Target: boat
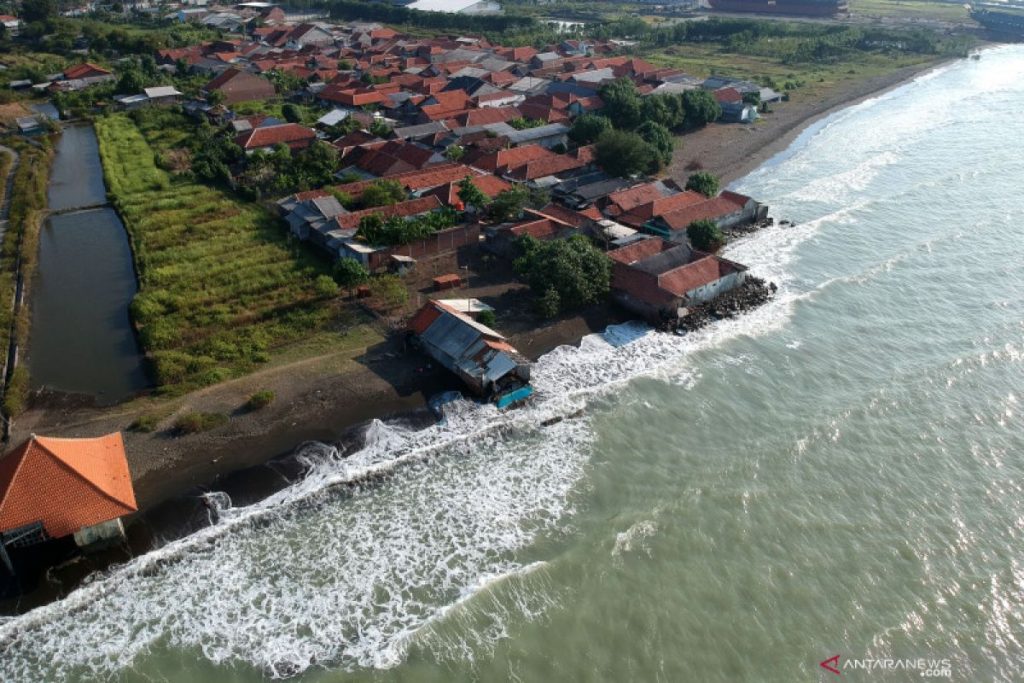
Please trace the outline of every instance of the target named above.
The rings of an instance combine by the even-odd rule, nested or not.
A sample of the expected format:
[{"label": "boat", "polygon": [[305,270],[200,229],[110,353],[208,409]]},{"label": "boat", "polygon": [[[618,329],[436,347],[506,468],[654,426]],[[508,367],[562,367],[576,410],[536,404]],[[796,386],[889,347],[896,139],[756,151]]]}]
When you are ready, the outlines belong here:
[{"label": "boat", "polygon": [[970,16],[994,35],[1015,40],[1024,40],[1024,7],[1016,7],[1012,6],[996,8],[985,6],[973,6],[969,7]]},{"label": "boat", "polygon": [[707,0],[709,6],[714,10],[725,12],[769,14],[827,17],[849,13],[849,6],[847,0]]}]

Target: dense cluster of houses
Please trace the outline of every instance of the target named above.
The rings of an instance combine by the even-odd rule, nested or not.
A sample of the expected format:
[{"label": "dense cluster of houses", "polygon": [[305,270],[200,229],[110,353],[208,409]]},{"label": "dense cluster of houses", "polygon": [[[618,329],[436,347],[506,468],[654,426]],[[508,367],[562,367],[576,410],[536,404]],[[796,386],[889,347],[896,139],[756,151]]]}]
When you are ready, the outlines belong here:
[{"label": "dense cluster of houses", "polygon": [[[602,110],[601,86],[617,79],[631,79],[641,97],[703,88],[713,94],[728,121],[750,121],[757,115],[751,101],[772,102],[780,95],[745,81],[717,76],[704,80],[627,55],[614,43],[569,38],[546,48],[501,46],[477,37],[422,38],[404,35],[378,24],[290,23],[277,6],[256,7],[260,20],[244,24],[241,37],[158,51],[154,57],[162,68],[208,76],[200,98],[185,102],[185,110],[218,125],[248,155],[285,146],[295,152],[319,143],[335,147],[339,161],[335,184],[285,197],[277,203],[291,233],[335,258],[355,258],[371,271],[406,270],[417,260],[473,247],[507,259],[517,238],[527,235],[544,242],[581,234],[604,246],[614,264],[613,290],[617,301],[647,318],[661,320],[743,282],[745,267],[689,247],[686,227],[706,219],[724,229],[763,220],[768,209],[749,197],[727,191],[710,198],[665,179],[613,177],[597,166],[593,146],[574,144],[568,136],[575,118]],[[369,243],[359,231],[366,216],[413,222],[444,210],[460,219],[422,238],[398,245]],[[515,187],[527,187],[531,197],[546,197],[505,222],[480,222],[479,207],[466,207],[459,186],[467,178],[490,200]],[[239,103],[283,98],[299,104],[319,105],[324,113],[313,127],[264,115],[236,116],[232,109]],[[116,99],[125,108],[181,101],[181,93],[167,85]],[[112,77],[110,73],[90,63],[71,68],[48,88]],[[382,205],[362,201],[364,193],[384,181],[403,194]],[[289,75],[290,92],[280,92],[281,74]],[[488,349],[504,342],[485,334]],[[441,319],[455,315],[441,307]]]}]

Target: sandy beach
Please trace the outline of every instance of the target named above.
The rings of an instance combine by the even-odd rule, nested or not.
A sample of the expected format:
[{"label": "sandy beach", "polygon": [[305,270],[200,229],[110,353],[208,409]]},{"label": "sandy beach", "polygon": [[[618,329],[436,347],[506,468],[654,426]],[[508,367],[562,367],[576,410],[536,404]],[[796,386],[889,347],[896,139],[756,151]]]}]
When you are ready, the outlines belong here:
[{"label": "sandy beach", "polygon": [[749,173],[783,150],[805,129],[820,119],[838,110],[879,95],[937,67],[939,62],[903,68],[878,76],[855,80],[819,100],[813,101],[804,100],[798,90],[790,101],[770,105],[771,111],[754,125],[724,124],[712,124],[701,130],[678,137],[676,151],[668,174],[682,184],[693,170],[707,170],[718,176],[723,187]]},{"label": "sandy beach", "polygon": [[[12,434],[12,446],[34,433],[58,436],[90,436],[123,430],[140,509],[147,509],[198,487],[216,489],[219,478],[291,452],[309,440],[329,442],[353,438],[353,431],[373,419],[402,416],[426,419],[426,401],[433,393],[461,388],[455,378],[415,353],[406,353],[399,335],[390,335],[381,327],[379,341],[353,356],[351,349],[279,365],[172,400],[147,399],[103,410],[73,397],[51,397],[16,420]],[[888,90],[936,66],[932,64],[898,70],[883,76],[856,81],[816,103],[794,100],[779,104],[755,126],[715,124],[685,136],[668,173],[682,183],[696,165],[720,176],[724,185],[743,176],[786,147],[805,127],[835,110]],[[582,337],[623,319],[620,312],[600,307],[538,327],[504,329],[515,346],[534,359],[562,344],[577,344]],[[231,417],[225,425],[203,433],[178,436],[171,427],[176,416],[192,411],[225,413]],[[127,430],[136,417],[157,410],[162,416],[157,429],[149,434]],[[245,399],[258,390],[273,390],[275,402],[260,411],[246,411]],[[483,296],[485,288],[462,290],[458,296]]]}]

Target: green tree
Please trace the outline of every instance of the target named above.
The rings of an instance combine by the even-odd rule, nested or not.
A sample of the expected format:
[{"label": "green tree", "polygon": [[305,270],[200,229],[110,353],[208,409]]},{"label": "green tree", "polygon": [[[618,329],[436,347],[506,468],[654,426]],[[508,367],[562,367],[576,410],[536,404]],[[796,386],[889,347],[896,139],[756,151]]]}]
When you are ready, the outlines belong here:
[{"label": "green tree", "polygon": [[636,131],[640,136],[657,151],[662,166],[666,166],[671,163],[674,147],[674,138],[669,130],[662,124],[652,121],[645,121]]},{"label": "green tree", "polygon": [[460,160],[465,155],[465,148],[456,144],[452,144],[444,151],[444,156],[451,161],[456,162]]},{"label": "green tree", "polygon": [[285,120],[292,123],[301,123],[302,119],[302,113],[298,106],[292,103],[287,103],[282,108],[282,114]]},{"label": "green tree", "polygon": [[606,296],[610,288],[611,260],[585,237],[577,235],[565,240],[538,241],[529,236],[524,236],[517,243],[523,254],[513,262],[516,272],[526,280],[531,290],[539,299],[538,305],[543,315],[550,317],[555,314],[598,302]]},{"label": "green tree", "polygon": [[586,145],[594,142],[605,132],[612,128],[611,120],[603,116],[595,114],[588,113],[580,116],[575,119],[569,132],[568,137],[579,145]]},{"label": "green tree", "polygon": [[700,171],[690,175],[686,183],[686,189],[698,192],[709,198],[716,196],[719,192],[719,179],[710,172]]},{"label": "green tree", "polygon": [[659,152],[637,134],[629,131],[609,130],[597,140],[595,157],[598,165],[608,173],[622,177],[627,177],[637,174],[657,172],[660,168],[660,159]]},{"label": "green tree", "polygon": [[366,267],[359,261],[350,257],[345,257],[338,260],[334,265],[333,271],[335,279],[339,285],[350,291],[361,285],[365,284],[369,280],[370,274]]},{"label": "green tree", "polygon": [[386,138],[391,135],[392,131],[391,127],[381,119],[375,117],[369,128],[369,132],[374,135],[381,138]]},{"label": "green tree", "polygon": [[473,182],[471,176],[466,175],[464,179],[458,183],[458,196],[468,210],[471,207],[477,210],[481,210],[485,208],[489,201],[487,197]]},{"label": "green tree", "polygon": [[627,78],[623,77],[606,84],[600,88],[599,93],[604,103],[603,113],[608,117],[616,128],[631,130],[637,127],[642,121],[642,103],[634,82]]},{"label": "green tree", "polygon": [[529,199],[529,191],[522,186],[518,185],[498,193],[490,203],[488,211],[492,219],[498,222],[504,222],[516,219],[520,217]]},{"label": "green tree", "polygon": [[387,275],[380,275],[374,278],[371,284],[371,294],[375,297],[389,310],[395,309],[405,305],[409,299],[408,291],[404,284],[398,276],[389,274]]},{"label": "green tree", "polygon": [[685,127],[690,128],[697,128],[719,119],[722,113],[721,107],[710,92],[703,90],[690,90],[683,93],[683,100],[685,107]]},{"label": "green tree", "polygon": [[44,22],[53,19],[57,16],[58,8],[57,0],[28,0],[22,3],[21,14],[21,18],[25,23]]},{"label": "green tree", "polygon": [[687,228],[687,235],[693,247],[700,250],[713,252],[718,250],[724,243],[725,239],[723,234],[715,222],[709,219],[701,219],[690,224]]},{"label": "green tree", "polygon": [[392,205],[406,199],[406,191],[399,181],[384,179],[376,181],[364,190],[360,198],[361,205],[365,208]]}]

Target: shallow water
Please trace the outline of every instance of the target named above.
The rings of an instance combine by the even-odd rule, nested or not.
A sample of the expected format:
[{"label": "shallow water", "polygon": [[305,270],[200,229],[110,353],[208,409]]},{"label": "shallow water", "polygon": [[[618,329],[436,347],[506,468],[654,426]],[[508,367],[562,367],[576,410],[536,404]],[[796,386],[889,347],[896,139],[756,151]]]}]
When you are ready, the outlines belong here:
[{"label": "shallow water", "polygon": [[[781,285],[777,300],[744,317],[680,339],[625,325],[545,356],[534,370],[539,399],[531,406],[501,416],[489,408],[460,406],[445,425],[415,433],[375,423],[363,450],[342,461],[327,447],[310,448],[306,480],[254,506],[224,509],[219,525],[150,553],[54,604],[0,625],[0,677],[7,680],[245,681],[299,674],[302,680],[507,680],[780,681],[832,679],[817,663],[838,653],[840,665],[868,658],[946,659],[952,680],[1021,680],[1024,603],[1021,390],[1024,379],[1024,201],[1018,189],[1024,170],[1012,123],[1024,102],[1024,48],[1008,46],[954,65],[836,115],[783,158],[742,180],[737,189],[763,198],[797,226],[771,228],[731,247],[728,255]],[[842,671],[850,680],[918,680],[920,671]]]}]

